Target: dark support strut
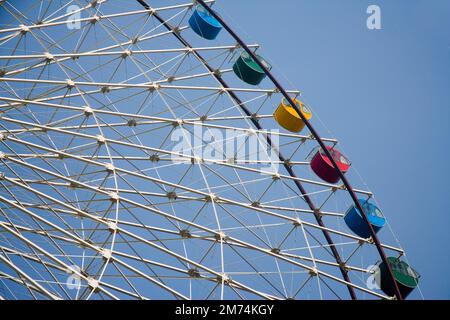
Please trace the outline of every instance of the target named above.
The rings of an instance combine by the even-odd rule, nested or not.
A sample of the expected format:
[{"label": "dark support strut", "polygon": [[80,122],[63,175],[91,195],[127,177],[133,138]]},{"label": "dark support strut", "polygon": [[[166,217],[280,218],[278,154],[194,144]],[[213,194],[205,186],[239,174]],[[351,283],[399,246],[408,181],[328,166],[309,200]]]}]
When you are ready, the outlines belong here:
[{"label": "dark support strut", "polygon": [[[317,209],[314,205],[300,181],[298,181],[296,174],[290,165],[289,165],[287,160],[273,143],[269,135],[264,135],[268,144],[277,154],[279,159],[283,164],[283,165],[290,175],[290,176],[294,178],[294,182],[311,210],[313,211],[316,220],[320,227],[336,261],[339,266],[342,276],[346,282],[351,283],[351,281],[348,275],[348,271],[345,266],[329,233],[325,228],[326,227]],[[257,119],[253,117],[251,112],[234,92],[230,90],[229,93],[233,99],[251,120],[255,127],[259,130],[264,130]],[[193,52],[196,56],[208,70],[224,88],[229,88],[226,82],[221,77],[221,76],[214,73],[214,70],[198,52]],[[157,14],[157,13],[153,13],[154,17],[169,30],[173,31],[173,27]],[[173,32],[174,36],[185,46],[189,48],[193,48],[179,33]],[[351,285],[347,285],[350,295],[352,299],[357,299],[354,289]],[[147,9],[151,10],[151,7],[146,4],[144,0],[136,0]]]},{"label": "dark support strut", "polygon": [[[343,175],[340,171],[320,137],[294,104],[291,98],[265,67],[261,63],[250,49],[246,45],[216,13],[203,1],[197,0],[197,2],[207,9],[223,26],[245,51],[247,51],[252,57],[263,69],[275,85],[296,110],[320,145],[332,162],[334,166],[338,171],[345,185],[355,202],[360,211],[364,213],[350,185]],[[321,227],[322,231],[340,269],[343,277],[346,282],[351,283],[347,270],[328,231],[326,230],[320,214],[308,195],[301,183],[298,179],[293,180],[311,210],[313,211],[317,222]],[[239,106],[251,120],[258,130],[263,130],[263,128],[259,123],[258,119],[253,117],[251,112],[233,91],[228,91],[231,97],[236,101]],[[297,178],[294,171],[286,159],[272,142],[270,136],[265,135],[268,145],[275,150],[280,160],[291,177]],[[221,85],[225,88],[230,88],[219,74],[214,73],[214,69],[196,52],[193,52],[196,56],[212,74]],[[363,215],[366,222],[369,226],[374,239],[383,261],[387,260],[379,242],[366,216]],[[154,17],[169,30],[173,31],[173,27],[156,13],[152,13]],[[189,48],[193,47],[177,32],[173,32],[174,36],[184,45]],[[357,299],[354,289],[351,285],[347,285],[350,295],[352,299]],[[137,0],[144,8],[149,10],[152,8],[143,0]],[[395,286],[398,292],[397,285],[395,281]],[[396,297],[401,299],[401,295]],[[389,269],[391,267],[387,264]]]}]

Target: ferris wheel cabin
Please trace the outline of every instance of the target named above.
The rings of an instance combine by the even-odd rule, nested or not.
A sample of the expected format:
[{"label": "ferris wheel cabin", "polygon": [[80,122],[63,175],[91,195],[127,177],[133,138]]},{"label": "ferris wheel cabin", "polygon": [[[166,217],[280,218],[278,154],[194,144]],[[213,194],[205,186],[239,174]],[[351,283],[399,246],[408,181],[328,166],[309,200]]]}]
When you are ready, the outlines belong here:
[{"label": "ferris wheel cabin", "polygon": [[[294,108],[290,104],[284,97],[276,110],[273,115],[278,124],[285,129],[291,132],[301,132],[305,126],[305,124]],[[293,99],[296,106],[308,121],[312,116],[310,109],[303,103],[297,99]]]},{"label": "ferris wheel cabin", "polygon": [[[311,168],[318,177],[327,182],[332,183],[336,183],[340,180],[340,176],[333,166],[332,162],[330,160],[326,155],[322,149],[319,149],[313,157],[310,163]],[[344,175],[349,169],[351,165],[349,160],[338,150],[333,147],[327,146],[327,148],[341,171]]]},{"label": "ferris wheel cabin", "polygon": [[189,20],[189,24],[193,31],[203,38],[208,39],[206,40],[211,40],[215,39],[221,30],[222,26],[206,9],[199,5],[195,9]]},{"label": "ferris wheel cabin", "polygon": [[[418,285],[420,276],[414,269],[409,266],[409,264],[395,257],[388,257],[387,260],[391,268],[394,275],[395,280],[399,288],[402,298],[406,298]],[[395,292],[394,285],[388,273],[388,269],[383,261],[379,266],[379,278],[381,290],[388,296],[394,296]]]}]

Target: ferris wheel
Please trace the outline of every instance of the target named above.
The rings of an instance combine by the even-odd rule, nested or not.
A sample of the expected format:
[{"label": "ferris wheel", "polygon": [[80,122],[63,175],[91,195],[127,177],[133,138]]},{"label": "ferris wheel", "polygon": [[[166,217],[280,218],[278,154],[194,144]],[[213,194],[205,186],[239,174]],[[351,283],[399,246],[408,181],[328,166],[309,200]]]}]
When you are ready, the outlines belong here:
[{"label": "ferris wheel", "polygon": [[52,1],[48,0],[18,1],[0,1],[0,297],[6,299],[390,299],[403,299],[418,286],[419,274],[407,263],[404,252],[387,226],[387,217],[364,184],[354,188],[359,180],[336,138],[319,136],[320,121],[315,121],[315,111],[295,88],[284,89],[277,72],[258,44],[246,44],[227,23],[224,12],[213,1],[93,0]]}]

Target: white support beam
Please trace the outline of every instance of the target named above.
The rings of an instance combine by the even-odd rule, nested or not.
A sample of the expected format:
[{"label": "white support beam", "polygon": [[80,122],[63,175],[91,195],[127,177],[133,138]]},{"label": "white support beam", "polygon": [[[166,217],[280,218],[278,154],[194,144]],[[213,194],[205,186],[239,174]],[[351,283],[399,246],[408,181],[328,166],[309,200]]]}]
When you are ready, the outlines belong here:
[{"label": "white support beam", "polygon": [[[112,51],[94,51],[71,53],[45,53],[39,54],[19,55],[0,55],[0,60],[22,59],[26,60],[35,59],[46,59],[50,56],[55,59],[58,58],[73,58],[90,57],[113,56],[123,56],[124,54],[129,55],[169,53],[189,53],[195,51],[205,51],[224,50],[228,50],[232,51],[241,48],[237,45],[227,45],[223,46],[200,47],[188,48],[157,49],[151,50],[134,50]],[[251,48],[259,48],[259,44],[252,44],[247,46]]]}]

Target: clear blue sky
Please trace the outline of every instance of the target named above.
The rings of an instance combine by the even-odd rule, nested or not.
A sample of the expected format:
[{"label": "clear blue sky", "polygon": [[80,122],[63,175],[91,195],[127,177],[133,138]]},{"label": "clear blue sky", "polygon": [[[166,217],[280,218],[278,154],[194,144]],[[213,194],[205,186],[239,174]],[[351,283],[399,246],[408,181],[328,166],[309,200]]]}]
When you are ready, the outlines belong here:
[{"label": "clear blue sky", "polygon": [[[324,0],[242,1],[218,1],[216,6],[247,41],[261,43],[263,54],[274,62],[278,72],[282,72],[302,93],[326,125],[340,141],[354,164],[376,196],[407,253],[409,260],[422,275],[421,288],[426,299],[450,299],[450,279],[447,274],[450,270],[449,244],[450,212],[448,204],[450,174],[448,170],[450,133],[450,1],[444,0],[348,0],[336,1]],[[381,7],[382,30],[368,30],[366,26],[366,9],[371,3]]]}]

